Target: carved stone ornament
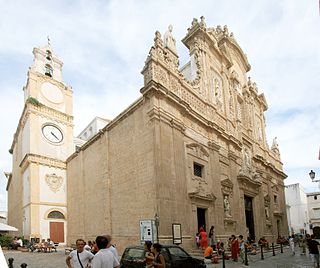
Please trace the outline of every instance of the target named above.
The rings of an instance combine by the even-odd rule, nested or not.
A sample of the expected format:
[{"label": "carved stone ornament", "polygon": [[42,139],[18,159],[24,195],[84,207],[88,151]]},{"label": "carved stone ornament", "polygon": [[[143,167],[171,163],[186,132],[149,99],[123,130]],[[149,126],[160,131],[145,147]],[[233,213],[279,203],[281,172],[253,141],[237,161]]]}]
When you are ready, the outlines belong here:
[{"label": "carved stone ornament", "polygon": [[61,187],[63,183],[63,179],[62,176],[58,176],[54,173],[50,174],[47,174],[45,177],[46,182],[48,185],[51,191],[53,191],[55,193],[60,190]]},{"label": "carved stone ornament", "polygon": [[208,160],[209,154],[205,148],[201,145],[197,143],[191,143],[186,145],[186,147],[189,149],[188,152],[193,155],[201,159]]},{"label": "carved stone ornament", "polygon": [[223,179],[222,179],[220,183],[221,183],[221,188],[223,195],[226,195],[232,197],[233,189],[233,184],[232,182],[226,174]]}]

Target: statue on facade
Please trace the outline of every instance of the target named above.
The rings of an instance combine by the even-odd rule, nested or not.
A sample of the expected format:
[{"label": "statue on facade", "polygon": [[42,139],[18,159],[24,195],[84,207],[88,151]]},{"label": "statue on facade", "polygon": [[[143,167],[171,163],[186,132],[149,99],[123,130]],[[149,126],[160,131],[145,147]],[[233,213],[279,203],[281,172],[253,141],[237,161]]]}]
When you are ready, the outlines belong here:
[{"label": "statue on facade", "polygon": [[172,33],[173,28],[172,25],[169,25],[168,29],[164,35],[164,47],[166,47],[176,54],[177,54],[176,45],[176,41],[173,36]]},{"label": "statue on facade", "polygon": [[228,199],[228,197],[226,194],[224,197],[224,202],[223,200],[224,204],[224,210],[225,214],[227,217],[231,217],[230,208],[230,203]]},{"label": "statue on facade", "polygon": [[270,216],[269,213],[269,209],[266,205],[265,210],[265,215],[267,220],[269,220]]},{"label": "statue on facade", "polygon": [[276,136],[273,140],[271,148],[271,150],[275,151],[275,150],[279,151],[279,145],[277,141],[277,137]]},{"label": "statue on facade", "polygon": [[200,18],[200,26],[206,28],[205,18],[206,17],[202,16]]},{"label": "statue on facade", "polygon": [[218,110],[222,110],[223,103],[222,96],[222,91],[219,79],[215,78],[214,81],[214,90],[216,102]]},{"label": "statue on facade", "polygon": [[245,166],[246,168],[250,168],[251,164],[250,156],[247,147],[244,152],[244,160]]}]

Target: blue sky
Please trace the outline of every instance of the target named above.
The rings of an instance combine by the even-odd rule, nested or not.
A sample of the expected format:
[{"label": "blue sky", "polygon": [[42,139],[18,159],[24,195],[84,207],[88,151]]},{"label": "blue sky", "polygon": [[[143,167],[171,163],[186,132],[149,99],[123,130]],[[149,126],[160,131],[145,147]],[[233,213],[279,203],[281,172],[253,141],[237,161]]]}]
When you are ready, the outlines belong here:
[{"label": "blue sky", "polygon": [[[320,162],[317,158],[320,144],[320,21],[318,0],[256,0],[200,0],[196,1],[176,0],[153,1],[149,0],[77,1],[8,1],[0,0],[0,85],[1,107],[0,174],[11,170],[11,156],[8,152],[23,106],[23,87],[26,83],[27,71],[33,60],[32,49],[46,44],[46,38],[49,34],[54,52],[64,61],[63,80],[74,88],[74,112],[75,134],[77,134],[96,116],[112,119],[140,96],[139,90],[143,85],[142,69],[149,50],[153,43],[154,33],[158,29],[163,35],[169,24],[173,24],[173,33],[176,38],[181,67],[188,61],[188,51],[180,41],[184,37],[193,18],[205,16],[207,26],[227,25],[248,57],[252,70],[248,73],[257,84],[260,92],[265,94],[269,108],[266,113],[267,127],[267,138],[270,146],[274,137],[278,137],[284,169],[289,178],[284,183],[289,184],[299,182],[309,191],[318,191],[318,185],[311,182],[308,176],[310,169],[315,170],[320,179]],[[0,210],[6,209],[6,177],[0,175]]]}]

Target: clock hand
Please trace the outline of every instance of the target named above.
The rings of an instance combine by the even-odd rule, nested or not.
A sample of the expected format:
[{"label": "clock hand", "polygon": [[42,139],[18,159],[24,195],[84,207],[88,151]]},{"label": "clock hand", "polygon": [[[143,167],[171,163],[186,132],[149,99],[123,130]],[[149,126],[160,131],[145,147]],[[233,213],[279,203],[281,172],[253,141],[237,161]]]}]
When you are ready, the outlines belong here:
[{"label": "clock hand", "polygon": [[52,132],[51,131],[52,136],[53,136],[58,140],[60,139]]}]

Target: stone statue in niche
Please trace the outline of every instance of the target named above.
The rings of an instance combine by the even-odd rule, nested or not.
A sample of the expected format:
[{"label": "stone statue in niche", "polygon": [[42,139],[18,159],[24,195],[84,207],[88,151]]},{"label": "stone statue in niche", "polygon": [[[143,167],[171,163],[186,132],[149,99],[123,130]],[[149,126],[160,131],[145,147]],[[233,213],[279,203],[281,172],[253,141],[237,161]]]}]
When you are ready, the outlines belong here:
[{"label": "stone statue in niche", "polygon": [[224,201],[224,208],[225,216],[227,217],[231,217],[231,214],[230,203],[227,195],[225,195],[224,198],[223,203]]},{"label": "stone statue in niche", "polygon": [[269,208],[270,207],[265,206],[265,216],[268,221],[270,219]]},{"label": "stone statue in niche", "polygon": [[173,26],[171,25],[169,25],[168,30],[165,32],[164,37],[164,47],[166,47],[176,54],[177,54],[176,45],[176,41],[173,36],[172,34]]},{"label": "stone statue in niche", "polygon": [[245,148],[244,153],[244,163],[246,168],[249,169],[251,166],[251,161],[249,152],[247,148]]},{"label": "stone statue in niche", "polygon": [[222,92],[221,85],[219,79],[215,78],[214,81],[214,90],[215,98],[218,110],[222,110],[223,101],[222,100]]}]

